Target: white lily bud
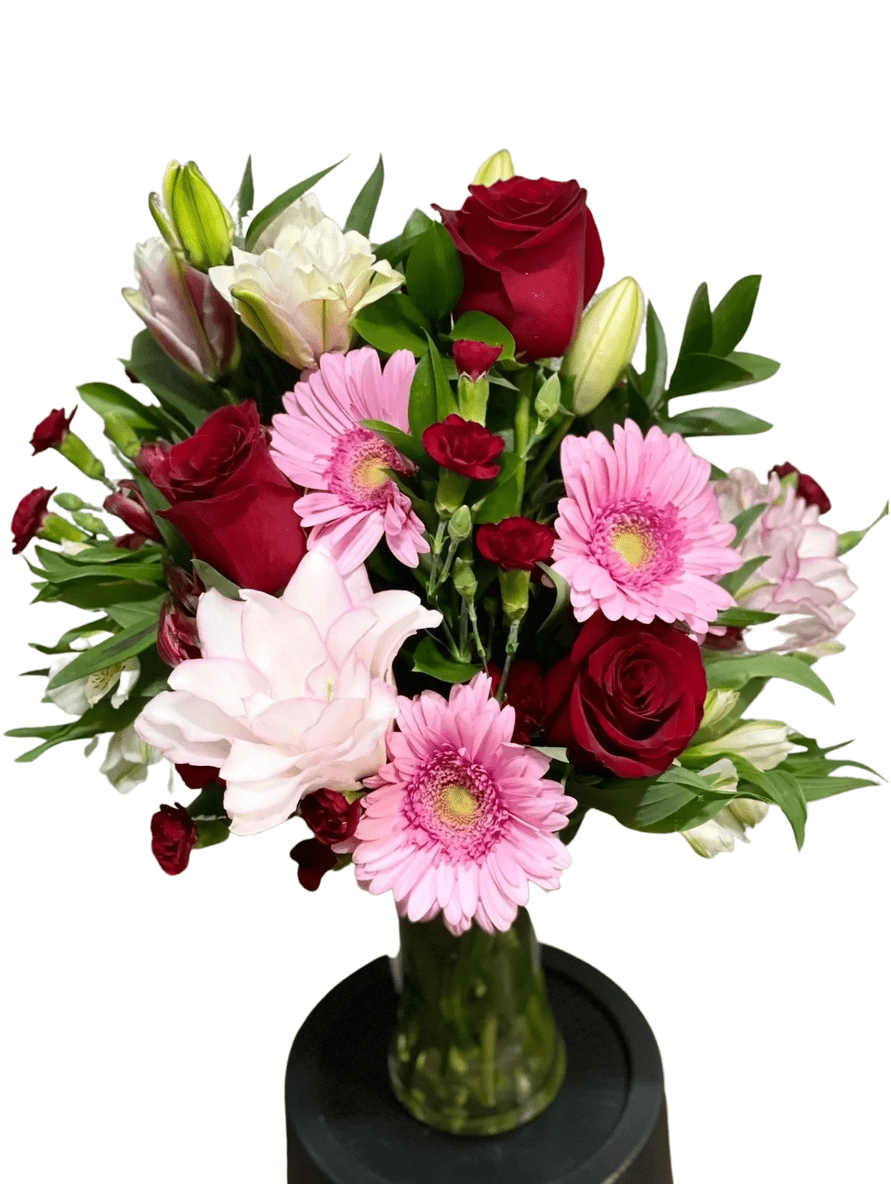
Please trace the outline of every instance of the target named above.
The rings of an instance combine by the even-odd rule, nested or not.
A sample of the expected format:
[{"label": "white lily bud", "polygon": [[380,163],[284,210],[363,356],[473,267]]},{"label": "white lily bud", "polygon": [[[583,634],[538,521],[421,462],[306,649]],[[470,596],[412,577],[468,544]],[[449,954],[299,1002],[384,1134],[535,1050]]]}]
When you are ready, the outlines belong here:
[{"label": "white lily bud", "polygon": [[[755,825],[765,817],[768,810],[768,804],[751,799],[735,798],[706,822],[689,830],[680,832],[696,853],[705,858],[712,858],[719,853],[733,851],[737,839],[747,843],[746,829]],[[702,775],[719,774],[718,779],[711,788],[721,791],[734,792],[738,783],[736,770],[729,759],[722,758],[702,771]]]},{"label": "white lily bud", "polygon": [[507,180],[515,176],[515,170],[509,150],[504,149],[495,153],[483,162],[476,173],[473,184],[488,187],[498,181]]},{"label": "white lily bud", "polygon": [[759,770],[766,771],[777,767],[794,748],[787,738],[793,729],[779,721],[757,720],[747,720],[739,723],[724,735],[688,749],[688,753],[697,757],[728,754],[741,756]]},{"label": "white lily bud", "polygon": [[121,793],[127,793],[138,785],[146,780],[149,766],[158,762],[161,758],[161,753],[137,735],[132,724],[128,727],[112,735],[109,740],[105,757],[100,768],[117,791]]},{"label": "white lily bud", "polygon": [[633,357],[644,319],[645,301],[640,287],[632,277],[626,277],[595,297],[584,314],[575,336],[563,360],[560,373],[575,378],[573,409],[578,416],[588,414],[605,398]]}]

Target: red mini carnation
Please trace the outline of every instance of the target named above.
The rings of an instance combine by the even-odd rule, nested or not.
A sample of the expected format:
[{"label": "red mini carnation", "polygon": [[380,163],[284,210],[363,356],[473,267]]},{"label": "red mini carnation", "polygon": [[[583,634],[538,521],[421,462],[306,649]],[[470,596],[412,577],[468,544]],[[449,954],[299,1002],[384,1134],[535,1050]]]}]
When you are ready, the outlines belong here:
[{"label": "red mini carnation", "polygon": [[352,836],[360,819],[361,807],[358,798],[350,803],[343,794],[326,788],[304,796],[300,804],[300,814],[318,840],[329,845],[342,841]]},{"label": "red mini carnation", "polygon": [[797,494],[804,499],[807,505],[816,505],[820,514],[827,513],[831,508],[831,502],[824,490],[811,476],[803,473],[788,462],[774,466],[770,473],[776,473],[781,479],[792,473],[798,473]]},{"label": "red mini carnation", "polygon": [[454,360],[459,374],[467,375],[472,381],[477,381],[488,373],[503,351],[502,346],[494,346],[481,342],[466,340],[458,340],[453,343],[452,350]]},{"label": "red mini carnation", "polygon": [[324,875],[335,867],[338,857],[330,847],[315,837],[300,842],[290,852],[290,856],[298,865],[298,881],[307,891],[316,891]]},{"label": "red mini carnation", "polygon": [[[529,744],[533,735],[543,729],[546,713],[544,692],[545,686],[541,663],[526,659],[516,659],[510,667],[503,702],[515,710],[515,724],[512,738],[515,743]],[[492,694],[497,694],[500,685],[502,670],[494,663],[488,663],[487,672],[492,679]]]},{"label": "red mini carnation", "polygon": [[483,426],[475,422],[466,421],[456,414],[451,414],[443,422],[431,425],[423,432],[423,445],[430,457],[444,468],[475,480],[489,480],[497,476],[499,469],[497,460],[504,448],[504,440],[490,432]]},{"label": "red mini carnation", "polygon": [[28,494],[21,500],[14,513],[11,525],[13,537],[12,554],[19,554],[39,532],[48,513],[48,502],[56,490],[39,487]]},{"label": "red mini carnation", "polygon": [[69,427],[76,410],[76,407],[67,417],[63,409],[54,410],[43,420],[36,427],[30,442],[33,448],[32,456],[51,448],[58,447],[62,442],[69,431]]},{"label": "red mini carnation", "polygon": [[151,820],[152,852],[164,872],[170,875],[180,874],[188,865],[191,851],[198,840],[198,829],[188,810],[177,803],[173,806],[162,804]]},{"label": "red mini carnation", "polygon": [[519,569],[531,571],[538,562],[550,559],[555,539],[554,531],[549,527],[524,517],[511,517],[496,523],[487,523],[480,526],[476,536],[477,549],[483,557],[506,571]]}]

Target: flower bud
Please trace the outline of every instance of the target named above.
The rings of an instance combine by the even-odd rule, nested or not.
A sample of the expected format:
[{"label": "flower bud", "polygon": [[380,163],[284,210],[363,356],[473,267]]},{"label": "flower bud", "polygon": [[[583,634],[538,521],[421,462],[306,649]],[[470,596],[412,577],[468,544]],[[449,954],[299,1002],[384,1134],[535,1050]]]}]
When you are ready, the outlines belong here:
[{"label": "flower bud", "polygon": [[448,532],[450,540],[456,544],[468,539],[472,532],[472,516],[469,508],[465,505],[460,505],[448,521]]},{"label": "flower bud", "polygon": [[563,360],[561,373],[575,379],[573,409],[577,415],[587,415],[604,399],[633,357],[643,322],[645,306],[643,293],[634,278],[626,277],[596,296],[583,316],[578,330]]},{"label": "flower bud", "polygon": [[135,481],[127,479],[118,482],[116,491],[104,499],[103,506],[105,511],[118,517],[131,531],[157,542],[162,542],[162,537]]},{"label": "flower bud", "polygon": [[689,748],[686,754],[698,757],[721,756],[725,754],[738,755],[760,770],[766,771],[777,767],[793,749],[793,745],[787,740],[792,729],[780,721],[758,720],[746,720],[737,724],[724,735]]},{"label": "flower bud", "polygon": [[86,510],[76,510],[72,512],[72,517],[76,525],[90,534],[95,535],[104,535],[111,538],[111,533],[105,523],[95,515]]},{"label": "flower bud", "polygon": [[300,842],[290,852],[290,856],[298,865],[298,880],[302,887],[309,891],[316,891],[326,873],[334,869],[338,861],[338,857],[330,847],[315,837]]},{"label": "flower bud", "polygon": [[306,795],[301,801],[299,813],[319,841],[330,846],[351,837],[355,831],[360,818],[361,808],[359,798],[350,802],[343,793],[328,789],[322,789]]},{"label": "flower bud", "polygon": [[76,407],[67,417],[63,409],[53,410],[35,429],[30,442],[33,449],[32,455],[36,455],[50,448],[59,448],[62,442],[69,433],[71,421],[76,411]]},{"label": "flower bud", "polygon": [[109,740],[105,757],[102,763],[100,770],[119,793],[127,793],[147,779],[148,767],[161,760],[161,752],[140,738],[131,724],[122,730],[113,734]]},{"label": "flower bud", "polygon": [[504,149],[495,153],[483,162],[476,173],[473,184],[488,187],[498,181],[508,180],[516,175],[512,159],[509,151]]},{"label": "flower bud", "polygon": [[543,385],[537,394],[534,405],[534,409],[539,420],[546,424],[560,409],[561,387],[559,376],[553,373]]},{"label": "flower bud", "polygon": [[151,820],[152,852],[164,872],[170,875],[180,874],[188,865],[190,854],[198,839],[198,828],[187,810],[178,803],[173,806],[162,804]]},{"label": "flower bud", "polygon": [[530,575],[528,571],[520,569],[499,570],[499,578],[503,607],[505,616],[511,623],[520,621],[526,613],[528,606]]},{"label": "flower bud", "polygon": [[166,211],[187,259],[192,266],[204,271],[211,267],[225,264],[230,254],[234,235],[234,225],[230,214],[204,178],[194,161],[190,161],[184,166],[173,160],[166,170],[162,188]]},{"label": "flower bud", "polygon": [[[48,504],[55,491],[40,486],[23,497],[15,510],[11,525],[13,537],[13,554],[19,554],[34,537],[40,534],[48,518],[57,518],[48,512]],[[77,535],[80,540],[85,536],[78,530]]]},{"label": "flower bud", "polygon": [[458,556],[454,562],[452,570],[452,581],[457,592],[465,600],[473,600],[477,589],[477,583],[472,564]]},{"label": "flower bud", "polygon": [[196,619],[190,616],[177,607],[172,600],[167,600],[161,608],[157,639],[158,654],[167,665],[174,667],[187,660],[202,657],[199,642]]},{"label": "flower bud", "polygon": [[132,459],[140,452],[141,442],[124,415],[118,412],[109,412],[104,415],[105,434],[126,458]]},{"label": "flower bud", "polygon": [[54,502],[63,509],[70,511],[78,511],[84,508],[86,503],[77,495],[69,493],[62,493],[55,495]]}]

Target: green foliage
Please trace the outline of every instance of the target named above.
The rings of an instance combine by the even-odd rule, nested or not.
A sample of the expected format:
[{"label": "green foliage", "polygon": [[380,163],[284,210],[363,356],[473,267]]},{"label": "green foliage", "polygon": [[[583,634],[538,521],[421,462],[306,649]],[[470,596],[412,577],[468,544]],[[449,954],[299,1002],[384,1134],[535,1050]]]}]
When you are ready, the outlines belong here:
[{"label": "green foliage", "polygon": [[794,777],[798,782],[807,801],[815,801],[857,788],[877,785],[878,781],[861,777],[835,776],[837,770],[846,767],[859,768],[881,779],[881,775],[869,766],[852,759],[829,759],[829,754],[847,746],[851,741],[823,748],[814,740],[799,734],[793,734],[788,737],[791,743],[802,747],[804,751],[790,753],[778,768]]},{"label": "green foliage", "polygon": [[767,556],[759,555],[746,560],[738,569],[725,575],[719,582],[731,595],[736,596],[737,593],[764,562]]},{"label": "green foliage", "polygon": [[692,828],[706,821],[732,800],[733,794],[711,788],[719,778],[715,775],[705,776],[678,766],[672,766],[658,777],[637,779],[611,778],[605,781],[571,770],[566,785],[566,792],[577,799],[581,807],[610,814],[625,827],[648,833],[671,833]]},{"label": "green foliage", "polygon": [[394,238],[372,248],[377,259],[384,259],[388,261],[395,267],[400,266],[418,240],[433,223],[432,219],[421,210],[415,209],[409,217],[402,232]]},{"label": "green foliage", "polygon": [[460,297],[463,287],[463,270],[458,253],[448,232],[440,223],[432,222],[409,252],[405,271],[408,293],[418,308],[435,322],[450,312]]},{"label": "green foliage", "polygon": [[520,458],[515,453],[503,453],[501,460],[501,467],[488,492],[477,504],[474,509],[474,521],[478,524],[499,522],[506,517],[515,513],[521,488],[520,484],[523,468]]},{"label": "green foliage", "polygon": [[437,476],[438,466],[428,455],[420,441],[393,426],[378,420],[360,420],[361,425],[374,432],[388,442],[402,455],[433,477]]},{"label": "green foliage", "polygon": [[253,250],[256,243],[263,231],[275,218],[300,197],[310,190],[313,186],[342,162],[341,160],[293,186],[281,194],[255,215],[245,237],[245,249],[249,252]]},{"label": "green foliage", "polygon": [[858,545],[874,526],[885,517],[889,514],[889,504],[887,501],[885,506],[874,521],[867,527],[859,531],[851,531],[841,534],[839,540],[838,554],[841,555],[846,553]]},{"label": "green foliage", "polygon": [[207,589],[214,589],[228,599],[241,600],[239,586],[220,573],[205,561],[193,557],[192,562],[193,569]]},{"label": "green foliage", "polygon": [[737,607],[721,611],[716,621],[717,625],[739,627],[746,627],[775,620],[779,614]]},{"label": "green foliage", "polygon": [[176,437],[182,434],[182,428],[178,421],[159,408],[145,405],[129,394],[112,384],[99,382],[86,384],[76,387],[81,399],[105,421],[112,415],[120,416],[139,438],[151,439]]},{"label": "green foliage", "polygon": [[773,426],[768,422],[737,409],[724,407],[708,407],[689,411],[663,421],[663,427],[666,432],[678,432],[686,437],[719,436],[757,434],[768,431]]},{"label": "green foliage", "polygon": [[101,642],[78,653],[74,659],[57,672],[48,684],[48,689],[54,689],[133,658],[155,644],[159,622],[155,619],[146,623],[137,623],[116,633]]},{"label": "green foliage", "polygon": [[740,778],[738,789],[744,791],[741,796],[757,797],[762,800],[779,806],[792,826],[798,848],[802,848],[807,816],[807,806],[803,791],[795,777],[787,771],[778,767],[767,771],[759,770],[743,758],[735,754],[728,754]]},{"label": "green foliage", "polygon": [[735,549],[745,537],[751,528],[767,507],[767,503],[758,503],[746,509],[732,519],[732,523],[736,528],[736,533],[731,545]]},{"label": "green foliage", "polygon": [[724,657],[703,650],[703,655],[709,688],[741,689],[751,680],[757,678],[777,678],[792,682],[814,691],[830,702],[835,702],[828,688],[806,661],[797,655],[749,654],[733,657]]},{"label": "green foliage", "polygon": [[426,333],[429,328],[429,322],[408,296],[402,293],[392,292],[362,309],[352,320],[351,325],[367,343],[390,355],[400,349],[408,349],[417,357],[421,357],[427,349]]},{"label": "green foliage", "polygon": [[430,676],[446,683],[466,683],[481,670],[481,665],[456,661],[443,655],[432,635],[424,636],[413,653],[413,670]]},{"label": "green foliage", "polygon": [[252,209],[254,204],[254,187],[252,171],[252,158],[249,154],[235,201],[239,225]]},{"label": "green foliage", "polygon": [[694,354],[707,355],[711,349],[713,332],[711,311],[707,283],[702,283],[694,294],[686,322],[680,349],[680,356]]},{"label": "green foliage", "polygon": [[510,331],[496,319],[482,312],[470,311],[460,316],[449,336],[452,341],[463,340],[476,341],[491,345],[500,345],[503,349],[499,361],[512,361],[515,356],[515,340]]},{"label": "green foliage", "polygon": [[164,410],[180,425],[179,435],[190,435],[204,420],[211,411],[225,404],[226,400],[222,392],[214,386],[191,377],[167,356],[148,331],[143,329],[133,340],[130,359],[124,363],[128,371],[151,390]]},{"label": "green foliage", "polygon": [[646,365],[640,380],[639,394],[646,405],[653,411],[659,410],[664,401],[668,362],[666,341],[664,331],[652,303],[648,301],[646,324]]},{"label": "green foliage", "polygon": [[761,276],[755,275],[742,278],[731,287],[715,308],[711,316],[712,331],[709,352],[717,356],[727,356],[741,340],[749,326],[760,286]]},{"label": "green foliage", "polygon": [[382,155],[371,174],[358,195],[347,217],[344,227],[344,231],[354,230],[366,237],[370,236],[371,228],[381,194],[384,182],[384,169]]},{"label": "green foliage", "polygon": [[457,400],[445,372],[442,359],[429,336],[412,382],[409,401],[408,415],[411,433],[417,440],[421,440],[424,430],[432,424],[444,420],[449,414],[457,413]]}]

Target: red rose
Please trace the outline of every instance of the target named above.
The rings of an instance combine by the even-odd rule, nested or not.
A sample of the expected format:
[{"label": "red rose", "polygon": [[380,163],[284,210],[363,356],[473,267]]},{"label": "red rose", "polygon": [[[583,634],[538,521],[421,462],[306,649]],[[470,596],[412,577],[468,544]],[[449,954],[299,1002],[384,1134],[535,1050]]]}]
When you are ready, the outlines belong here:
[{"label": "red rose", "polygon": [[13,537],[12,554],[19,554],[39,532],[48,513],[48,502],[56,490],[39,487],[28,494],[21,500],[14,513],[11,525]]},{"label": "red rose", "polygon": [[177,527],[196,556],[241,586],[271,593],[286,585],[306,550],[305,534],[292,506],[300,494],[275,465],[253,401],[215,410],[192,437],[174,446],[150,445],[143,448],[137,459],[138,466],[172,504],[159,514]]},{"label": "red rose", "polygon": [[459,211],[449,211],[435,205],[459,252],[464,270],[464,288],[456,313],[474,310],[491,315],[505,325],[515,338],[517,351],[528,360],[563,355],[577,330],[584,307],[594,293],[601,277],[604,263],[599,233],[586,203],[586,191],[575,181],[560,182],[516,176],[489,186],[470,185],[470,196]]},{"label": "red rose", "polygon": [[349,802],[343,794],[326,788],[304,796],[300,804],[300,814],[319,841],[330,846],[352,836],[358,824],[361,808],[359,799]]},{"label": "red rose", "polygon": [[622,778],[653,776],[661,774],[684,749],[700,725],[707,686],[699,647],[689,636],[658,620],[648,625],[626,620],[611,622],[599,612],[585,623],[569,655],[557,662],[545,679],[545,701],[549,709],[548,743],[567,747],[570,760],[580,768],[606,769]]},{"label": "red rose", "polygon": [[191,851],[198,839],[198,829],[187,810],[177,803],[174,807],[163,803],[151,819],[152,852],[164,872],[170,875],[180,874],[188,865]]},{"label": "red rose", "polygon": [[[545,684],[540,663],[531,660],[517,659],[512,664],[509,671],[503,703],[515,708],[515,725],[512,738],[515,743],[529,744],[534,733],[543,730],[545,715]],[[499,688],[502,671],[493,663],[488,663],[487,672],[492,679],[492,690],[495,695]]]},{"label": "red rose", "polygon": [[103,508],[123,521],[136,534],[156,542],[163,542],[162,537],[135,481],[127,479],[119,481],[115,492],[107,496],[103,503]]},{"label": "red rose", "polygon": [[554,531],[549,527],[524,517],[510,517],[497,523],[487,523],[480,526],[476,536],[477,549],[483,557],[506,571],[519,569],[532,571],[538,561],[546,561],[551,557],[555,536]]},{"label": "red rose", "polygon": [[492,346],[481,342],[462,340],[458,340],[453,343],[452,352],[458,373],[466,375],[475,382],[487,374],[503,351],[502,346]]},{"label": "red rose", "polygon": [[69,426],[77,408],[67,417],[63,409],[53,410],[35,429],[30,442],[33,448],[32,456],[51,448],[59,446],[69,431]]},{"label": "red rose", "polygon": [[336,866],[337,856],[330,847],[316,838],[310,838],[300,842],[290,852],[290,856],[298,865],[298,882],[309,891],[317,890],[324,875]]},{"label": "red rose", "polygon": [[176,764],[175,769],[188,788],[195,790],[203,789],[212,782],[225,786],[225,782],[220,777],[220,769],[215,766],[198,766],[187,764]]},{"label": "red rose", "polygon": [[807,505],[816,505],[820,514],[827,513],[831,508],[830,500],[820,485],[810,476],[801,472],[787,461],[783,464],[775,466],[769,471],[778,475],[781,479],[791,473],[798,473],[797,494],[804,499]]},{"label": "red rose", "polygon": [[504,448],[504,440],[490,432],[480,424],[466,420],[455,414],[450,414],[443,422],[430,425],[423,433],[423,446],[432,459],[444,468],[475,480],[489,480],[498,475],[499,466],[496,462]]}]

